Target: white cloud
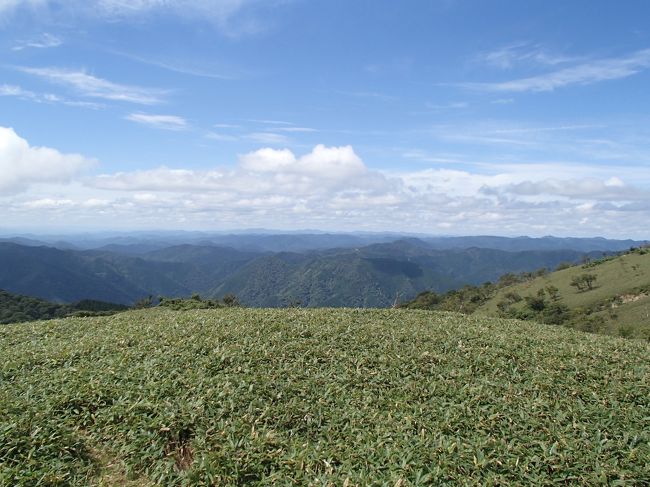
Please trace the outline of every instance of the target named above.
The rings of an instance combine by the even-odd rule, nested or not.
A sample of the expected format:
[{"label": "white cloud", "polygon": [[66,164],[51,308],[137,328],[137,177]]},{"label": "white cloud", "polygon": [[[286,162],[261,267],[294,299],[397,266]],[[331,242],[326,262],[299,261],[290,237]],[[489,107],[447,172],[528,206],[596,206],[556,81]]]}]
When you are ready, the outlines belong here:
[{"label": "white cloud", "polygon": [[287,126],[294,125],[290,122],[278,120],[264,119],[263,119],[247,119],[246,121],[262,124],[269,125],[282,125]]},{"label": "white cloud", "polygon": [[385,178],[377,172],[369,171],[362,161],[350,146],[340,147],[327,147],[318,144],[311,152],[297,158],[291,150],[266,148],[240,156],[239,165],[234,169],[216,168],[212,170],[202,171],[162,167],[150,170],[98,176],[93,184],[102,189],[134,191],[158,191],[175,192],[198,191],[224,191],[242,194],[257,194],[322,195],[328,192],[357,190],[364,191],[380,188],[386,184]]},{"label": "white cloud", "polygon": [[549,53],[542,46],[525,42],[518,42],[489,52],[483,53],[479,56],[480,62],[502,69],[510,69],[522,63],[552,66],[578,61],[580,58]]},{"label": "white cloud", "polygon": [[227,189],[226,173],[220,170],[206,171],[199,171],[180,169],[172,169],[165,167],[160,167],[155,169],[100,175],[92,182],[93,186],[101,189],[125,191],[150,191],[173,192],[221,190]]},{"label": "white cloud", "polygon": [[245,155],[241,157],[241,164],[244,169],[255,172],[278,172],[295,167],[297,160],[293,152],[288,149],[277,150],[269,148],[265,148]]},{"label": "white cloud", "polygon": [[25,203],[24,206],[29,209],[41,210],[48,209],[56,209],[70,207],[74,205],[74,201],[67,199],[41,198],[43,199],[32,200]]},{"label": "white cloud", "polygon": [[426,104],[426,108],[436,111],[441,111],[453,109],[463,109],[469,107],[469,102],[459,101],[457,102],[451,102],[442,104],[428,103]]},{"label": "white cloud", "polygon": [[78,154],[63,154],[53,149],[45,147],[31,147],[27,141],[18,136],[12,128],[0,127],[0,194],[15,193],[25,190],[28,186],[34,183],[63,182],[69,181],[80,172],[94,164],[94,162]]},{"label": "white cloud", "polygon": [[538,196],[562,197],[574,200],[617,201],[643,201],[650,200],[650,191],[628,186],[619,177],[611,177],[604,181],[593,177],[587,177],[579,180],[571,179],[562,180],[553,178],[536,181],[527,180],[487,191],[483,188],[483,192],[489,193],[495,191],[501,193],[508,193],[512,195],[533,197]]},{"label": "white cloud", "polygon": [[239,137],[232,135],[228,134],[224,134],[211,131],[211,132],[206,133],[204,136],[209,139],[224,142],[231,142],[239,140]]},{"label": "white cloud", "polygon": [[281,145],[285,145],[290,142],[288,138],[284,135],[271,132],[255,132],[253,133],[247,134],[243,137],[249,140],[263,144]]},{"label": "white cloud", "polygon": [[382,93],[366,91],[341,91],[339,90],[334,92],[341,95],[352,97],[372,99],[378,100],[386,102],[392,102],[398,100],[399,98],[395,96],[389,95]]},{"label": "white cloud", "polygon": [[351,146],[331,147],[319,145],[306,153],[299,155],[288,149],[265,148],[240,156],[237,165],[217,166],[206,170],[159,167],[154,169],[113,173],[71,182],[67,186],[39,184],[22,193],[0,197],[8,222],[75,222],[83,226],[157,228],[191,228],[220,229],[250,227],[345,229],[460,233],[592,235],[647,237],[643,232],[650,215],[650,188],[634,178],[634,171],[593,166],[564,166],[560,163],[481,165],[482,174],[468,170],[442,168],[397,172],[381,172],[368,167]]},{"label": "white cloud", "polygon": [[316,132],[317,130],[312,128],[306,127],[278,127],[271,130],[286,132],[305,133]]},{"label": "white cloud", "polygon": [[4,84],[0,86],[0,96],[6,96],[19,98],[19,99],[32,101],[38,103],[53,103],[77,107],[93,109],[98,109],[102,107],[102,105],[97,103],[84,101],[70,100],[60,96],[48,93],[37,93],[29,90],[25,90],[21,86]]},{"label": "white cloud", "polygon": [[337,147],[327,147],[318,144],[310,153],[298,158],[288,149],[278,150],[268,148],[259,150],[241,157],[241,167],[251,172],[294,174],[316,178],[320,181],[338,180],[343,181],[366,175],[368,171],[365,165],[355,153],[351,146]]},{"label": "white cloud", "polygon": [[43,6],[47,4],[48,0],[0,0],[0,14],[10,12],[19,7],[25,6],[26,7],[31,7],[33,8]]},{"label": "white cloud", "polygon": [[35,48],[39,49],[48,48],[53,48],[62,45],[63,41],[58,37],[47,33],[43,33],[40,37],[34,39],[28,40],[18,41],[17,44],[11,49],[15,51],[20,51],[29,48]]},{"label": "white cloud", "polygon": [[101,15],[113,17],[120,17],[144,14],[154,11],[167,11],[174,14],[203,16],[221,21],[225,21],[249,2],[242,0],[134,0],[127,1],[120,0],[95,0],[88,3],[94,3],[99,10]]},{"label": "white cloud", "polygon": [[89,74],[84,71],[55,68],[16,67],[19,71],[39,77],[53,83],[63,85],[73,89],[81,95],[86,97],[148,105],[162,103],[166,91],[158,89],[133,86],[115,83]]},{"label": "white cloud", "polygon": [[25,90],[20,87],[15,85],[10,85],[4,84],[0,86],[0,96],[11,96],[23,98],[32,98],[37,97],[35,93]]},{"label": "white cloud", "polygon": [[[225,142],[231,142],[240,140],[249,141],[274,146],[289,145],[292,141],[287,134],[315,133],[318,130],[307,127],[294,126],[289,122],[277,120],[257,120],[247,120],[257,124],[265,124],[271,126],[261,129],[264,131],[257,131],[246,133],[242,133],[242,126],[233,124],[222,123],[216,124],[212,126],[222,130],[218,132],[209,131],[204,134],[204,138]],[[222,133],[227,130],[230,133]]]},{"label": "white cloud", "polygon": [[233,68],[226,69],[221,66],[210,66],[211,63],[206,59],[194,60],[188,58],[180,59],[170,59],[166,53],[157,53],[162,58],[153,58],[151,53],[143,56],[116,50],[109,49],[108,52],[141,63],[177,73],[193,76],[212,79],[229,80],[239,79],[244,73],[231,69]]},{"label": "white cloud", "polygon": [[431,153],[417,149],[410,149],[402,153],[401,157],[408,159],[424,162],[438,164],[462,164],[467,162],[460,156],[461,155],[436,152],[437,153]]},{"label": "white cloud", "polygon": [[[96,18],[112,22],[134,19],[139,20],[146,16],[154,14],[209,21],[226,35],[235,36],[263,31],[263,22],[259,18],[247,16],[235,23],[235,17],[241,17],[246,8],[252,5],[267,5],[270,0],[127,0],[0,0],[0,15],[7,16],[21,9],[31,11],[35,16],[55,18],[59,16],[68,19],[72,16],[82,16],[88,18]],[[272,5],[280,2],[275,0]]]},{"label": "white cloud", "polygon": [[239,125],[233,124],[219,123],[218,123],[213,125],[214,128],[223,129],[238,129],[242,127]]},{"label": "white cloud", "polygon": [[650,49],[644,49],[623,57],[594,60],[586,62],[545,74],[502,82],[488,83],[465,83],[461,85],[467,88],[483,91],[494,92],[545,92],[572,85],[586,85],[604,81],[625,78],[633,75],[650,67]]},{"label": "white cloud", "polygon": [[133,113],[126,116],[125,119],[141,124],[149,126],[154,128],[166,130],[179,131],[186,130],[188,127],[188,123],[184,118],[172,115],[159,115],[139,113]]}]

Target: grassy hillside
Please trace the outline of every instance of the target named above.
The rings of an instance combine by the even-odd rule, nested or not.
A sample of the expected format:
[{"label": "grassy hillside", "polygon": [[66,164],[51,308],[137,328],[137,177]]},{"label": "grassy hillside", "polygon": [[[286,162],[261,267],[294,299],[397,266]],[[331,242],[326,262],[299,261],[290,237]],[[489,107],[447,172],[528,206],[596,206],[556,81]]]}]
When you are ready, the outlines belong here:
[{"label": "grassy hillside", "polygon": [[412,310],[298,309],[226,309],[179,312],[158,308],[99,318],[75,318],[0,327],[0,485],[440,485],[570,484],[587,485],[647,485],[650,480],[650,344],[582,333],[567,329],[524,322]]},{"label": "grassy hillside", "polygon": [[[650,250],[644,249],[616,257],[597,260],[585,265],[574,266],[539,277],[533,280],[500,289],[478,312],[494,315],[499,314],[498,303],[503,301],[507,294],[514,293],[522,297],[535,296],[543,289],[553,286],[559,290],[560,302],[572,310],[580,310],[588,320],[601,330],[592,330],[616,334],[621,333],[640,334],[650,339]],[[585,274],[591,274],[597,276],[592,289],[580,290],[570,284],[574,279]],[[525,299],[511,305],[512,310],[522,309],[526,305]]]}]

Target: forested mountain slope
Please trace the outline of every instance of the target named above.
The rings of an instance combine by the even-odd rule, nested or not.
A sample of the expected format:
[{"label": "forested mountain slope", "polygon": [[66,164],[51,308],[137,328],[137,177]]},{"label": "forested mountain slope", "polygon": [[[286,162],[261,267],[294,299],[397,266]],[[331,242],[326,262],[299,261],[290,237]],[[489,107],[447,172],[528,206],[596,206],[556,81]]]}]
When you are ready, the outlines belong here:
[{"label": "forested mountain slope", "polygon": [[[134,255],[103,250],[63,250],[42,246],[23,246],[11,243],[0,243],[0,287],[14,292],[59,302],[70,302],[89,299],[131,304],[146,296],[188,296],[194,293],[207,297],[221,297],[226,294],[235,294],[247,306],[283,306],[290,304],[313,306],[383,307],[392,305],[396,300],[412,297],[424,289],[444,291],[462,286],[497,279],[502,273],[529,271],[542,267],[554,267],[562,261],[578,261],[586,255],[581,251],[568,250],[506,252],[501,250],[479,248],[440,250],[419,239],[403,239],[397,241],[356,248],[332,249],[299,253],[293,252],[261,253],[211,245],[182,245],[153,250]],[[601,256],[600,251],[588,255]]]}]

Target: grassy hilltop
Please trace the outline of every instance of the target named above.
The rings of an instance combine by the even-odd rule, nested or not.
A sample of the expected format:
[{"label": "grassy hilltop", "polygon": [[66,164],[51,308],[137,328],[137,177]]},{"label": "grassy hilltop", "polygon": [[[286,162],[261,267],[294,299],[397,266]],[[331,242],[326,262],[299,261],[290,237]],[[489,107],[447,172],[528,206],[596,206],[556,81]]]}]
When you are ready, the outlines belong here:
[{"label": "grassy hilltop", "polygon": [[646,485],[650,480],[650,344],[520,321],[413,310],[297,309],[233,309],[178,311],[158,308],[92,318],[73,318],[0,327],[0,485],[430,485],[579,484]]}]

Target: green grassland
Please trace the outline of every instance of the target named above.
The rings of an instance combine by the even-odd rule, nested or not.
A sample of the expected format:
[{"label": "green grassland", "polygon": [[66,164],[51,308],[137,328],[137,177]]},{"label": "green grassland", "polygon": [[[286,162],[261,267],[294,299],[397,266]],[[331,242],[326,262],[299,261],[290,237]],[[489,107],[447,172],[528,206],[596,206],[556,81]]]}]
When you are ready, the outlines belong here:
[{"label": "green grassland", "polygon": [[[536,295],[542,289],[552,286],[556,287],[561,297],[560,302],[573,310],[582,310],[587,317],[600,317],[603,323],[601,330],[591,330],[613,334],[631,335],[650,339],[650,250],[642,249],[622,255],[568,268],[547,274],[536,279],[499,289],[493,297],[477,310],[478,314],[499,315],[497,305],[509,293],[516,293],[523,297]],[[580,291],[571,285],[572,279],[586,273],[597,275],[594,290]],[[513,304],[514,309],[520,309],[525,305],[525,301]]]},{"label": "green grassland", "polygon": [[105,317],[73,318],[0,327],[0,485],[378,485],[648,485],[650,481],[650,344],[527,322],[420,310],[292,309],[252,309],[230,308],[181,311],[155,307]]}]

